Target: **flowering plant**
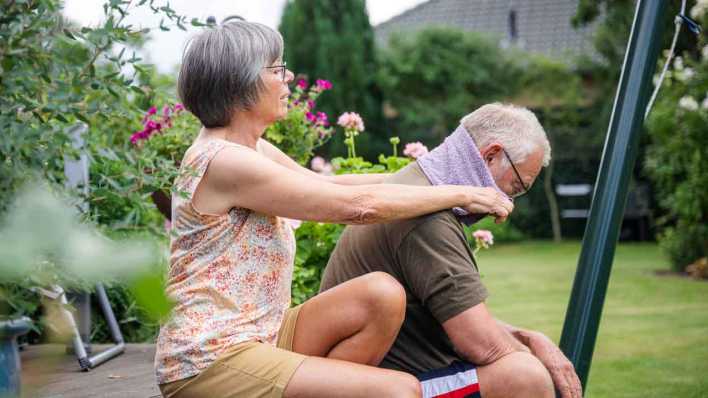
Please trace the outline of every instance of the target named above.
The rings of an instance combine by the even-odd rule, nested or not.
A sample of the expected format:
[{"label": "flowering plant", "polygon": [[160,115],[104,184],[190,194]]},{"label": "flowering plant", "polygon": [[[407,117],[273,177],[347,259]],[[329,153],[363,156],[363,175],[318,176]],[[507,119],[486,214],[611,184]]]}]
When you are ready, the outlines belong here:
[{"label": "flowering plant", "polygon": [[487,249],[494,244],[494,240],[493,235],[491,231],[482,229],[474,231],[472,235],[475,241],[475,248],[472,254],[476,254],[481,248]]},{"label": "flowering plant", "polygon": [[200,126],[199,121],[189,113],[184,111],[184,106],[179,103],[171,104],[167,103],[158,111],[158,106],[151,106],[142,119],[142,129],[134,132],[130,137],[130,141],[141,153],[143,157],[152,155],[164,158],[178,165],[186,151],[198,134]]},{"label": "flowering plant", "polygon": [[[706,158],[708,114],[708,42],[700,35],[696,51],[686,52],[676,57],[657,98],[656,106],[652,110],[647,120],[647,129],[651,140],[647,148],[644,166],[648,176],[653,180],[652,188],[664,212],[657,220],[657,224],[661,229],[658,238],[661,247],[666,251],[676,271],[684,271],[687,266],[708,255],[708,224],[706,218],[708,203],[708,162]],[[700,0],[691,10],[691,15],[705,26],[708,21],[708,0]]]},{"label": "flowering plant", "polygon": [[265,137],[289,156],[301,164],[305,165],[312,155],[314,149],[324,144],[331,137],[332,129],[326,113],[316,110],[316,100],[324,92],[332,89],[332,83],[326,80],[318,79],[311,86],[306,80],[301,79],[296,84],[288,103],[288,113],[283,119],[279,120],[267,128]]}]

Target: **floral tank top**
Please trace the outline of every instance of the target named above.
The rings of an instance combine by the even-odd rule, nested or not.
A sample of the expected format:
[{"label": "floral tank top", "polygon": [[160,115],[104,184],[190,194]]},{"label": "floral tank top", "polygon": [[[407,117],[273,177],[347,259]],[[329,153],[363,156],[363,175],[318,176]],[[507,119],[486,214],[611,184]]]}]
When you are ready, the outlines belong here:
[{"label": "floral tank top", "polygon": [[214,362],[220,355],[236,344],[248,341],[257,341],[274,344],[285,312],[290,304],[291,284],[295,250],[294,234],[290,225],[283,219],[242,208],[233,208],[225,215],[211,215],[198,212],[192,204],[192,197],[211,160],[224,147],[237,144],[217,139],[193,145],[183,160],[180,174],[175,181],[176,193],[172,195],[172,233],[170,249],[170,263],[166,291],[167,296],[175,302],[170,319],[161,327],[156,348],[155,366],[158,385],[194,376]]}]

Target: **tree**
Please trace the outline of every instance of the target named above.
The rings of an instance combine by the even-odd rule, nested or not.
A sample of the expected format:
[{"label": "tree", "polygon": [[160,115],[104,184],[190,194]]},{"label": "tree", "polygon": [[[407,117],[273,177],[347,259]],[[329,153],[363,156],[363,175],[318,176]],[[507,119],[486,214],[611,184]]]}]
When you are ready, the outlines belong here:
[{"label": "tree", "polygon": [[[285,39],[285,59],[290,69],[297,74],[305,74],[310,80],[319,79],[327,79],[333,83],[333,89],[321,97],[318,108],[335,117],[345,111],[355,111],[363,116],[369,133],[361,137],[362,148],[367,148],[366,156],[372,158],[387,148],[388,141],[382,123],[381,94],[375,79],[377,65],[375,55],[373,30],[370,24],[364,0],[331,1],[327,0],[290,0],[286,3],[279,29]],[[342,153],[344,149],[340,140],[334,140],[328,149],[332,153]]]},{"label": "tree", "polygon": [[435,146],[459,124],[460,118],[483,104],[504,99],[517,89],[517,74],[519,70],[509,57],[501,51],[495,43],[477,34],[444,28],[430,28],[408,37],[394,35],[389,43],[388,48],[382,51],[379,79],[384,90],[388,112],[392,123],[403,141],[421,141],[429,146]]}]

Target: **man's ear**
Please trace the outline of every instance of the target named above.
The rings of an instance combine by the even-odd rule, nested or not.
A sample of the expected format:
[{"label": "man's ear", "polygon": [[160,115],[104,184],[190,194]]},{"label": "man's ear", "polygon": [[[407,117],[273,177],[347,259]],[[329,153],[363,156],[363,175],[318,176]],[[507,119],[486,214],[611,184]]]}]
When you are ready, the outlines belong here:
[{"label": "man's ear", "polygon": [[485,162],[489,165],[495,158],[499,156],[503,148],[501,144],[494,142],[487,145],[480,149],[480,153]]}]

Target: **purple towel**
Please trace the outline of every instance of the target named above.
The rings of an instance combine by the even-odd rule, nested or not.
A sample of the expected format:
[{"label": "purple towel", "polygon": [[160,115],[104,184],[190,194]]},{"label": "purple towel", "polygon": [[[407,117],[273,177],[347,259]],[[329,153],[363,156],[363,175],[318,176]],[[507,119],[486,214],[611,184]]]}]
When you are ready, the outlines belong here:
[{"label": "purple towel", "polygon": [[[461,124],[455,131],[446,138],[444,142],[416,161],[432,185],[465,185],[481,187],[492,187],[503,193],[496,184],[474,141],[465,128]],[[463,209],[457,207],[452,209],[454,213],[463,224],[470,226],[483,218],[488,214],[471,214]]]}]

